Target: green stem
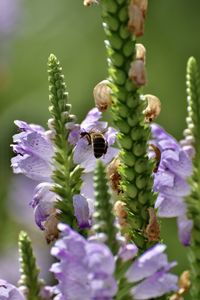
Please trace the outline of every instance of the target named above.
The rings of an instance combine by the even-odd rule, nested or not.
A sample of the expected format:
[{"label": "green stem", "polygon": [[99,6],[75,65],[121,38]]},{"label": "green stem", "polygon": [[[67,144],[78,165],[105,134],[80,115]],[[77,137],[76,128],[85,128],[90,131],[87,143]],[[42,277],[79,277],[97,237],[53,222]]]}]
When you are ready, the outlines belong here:
[{"label": "green stem", "polygon": [[147,144],[150,134],[150,129],[148,125],[144,123],[144,117],[142,113],[144,109],[144,102],[140,100],[140,95],[138,90],[129,78],[128,74],[131,63],[135,55],[135,41],[127,28],[128,20],[128,9],[129,1],[125,0],[102,0],[102,13],[105,31],[107,40],[106,43],[109,67],[108,71],[113,93],[113,118],[115,125],[119,128],[120,132],[118,139],[121,149],[121,160],[122,164],[121,173],[122,178],[121,183],[123,190],[123,200],[126,204],[129,214],[128,221],[129,225],[126,232],[130,238],[135,242],[139,249],[143,252],[150,246],[144,234],[145,228],[147,227],[149,219],[148,212],[148,208],[153,206],[156,197],[152,191],[153,183],[152,173],[153,163],[147,159]]}]

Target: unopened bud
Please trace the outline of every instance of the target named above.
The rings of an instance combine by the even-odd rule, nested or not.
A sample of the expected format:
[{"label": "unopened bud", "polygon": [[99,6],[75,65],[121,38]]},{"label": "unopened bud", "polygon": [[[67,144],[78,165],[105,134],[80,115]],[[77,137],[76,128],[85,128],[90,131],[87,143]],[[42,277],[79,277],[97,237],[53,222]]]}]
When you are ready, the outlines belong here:
[{"label": "unopened bud", "polygon": [[145,85],[147,81],[145,66],[144,61],[140,60],[136,60],[131,63],[131,68],[130,66],[129,72],[128,74],[130,79],[134,82],[134,84],[138,87]]},{"label": "unopened bud", "polygon": [[129,15],[128,30],[131,32],[137,37],[142,36],[144,33],[144,24],[146,13],[148,1],[146,0],[131,0],[130,5],[129,3],[128,13]]},{"label": "unopened bud", "polygon": [[188,292],[191,286],[190,275],[189,271],[184,271],[181,275],[179,281],[179,287],[178,291],[169,298],[169,300],[184,300],[183,295]]},{"label": "unopened bud", "polygon": [[139,43],[138,43],[134,46],[136,46],[136,60],[142,60],[145,64],[146,58],[146,50],[143,44]]},{"label": "unopened bud", "polygon": [[55,120],[53,118],[49,118],[51,119],[48,119],[47,123],[48,127],[50,130],[55,128]]},{"label": "unopened bud", "polygon": [[145,116],[145,122],[150,123],[148,122],[152,122],[160,113],[161,109],[161,104],[160,99],[153,95],[147,94],[148,95],[144,95],[144,96],[147,101],[147,106],[143,112],[143,113]]},{"label": "unopened bud", "polygon": [[127,210],[126,203],[125,203],[121,201],[117,201],[114,205],[114,211],[119,223],[119,224],[123,229],[123,227],[127,227],[128,223],[127,222],[128,214]]},{"label": "unopened bud", "polygon": [[117,192],[118,195],[121,191],[120,184],[121,177],[119,173],[119,170],[120,162],[119,158],[115,158],[108,166],[107,168],[107,172],[110,183],[112,189]]},{"label": "unopened bud", "polygon": [[109,84],[109,82],[108,80],[104,80],[100,82],[94,87],[93,93],[95,101],[96,107],[97,107],[99,111],[103,112],[107,110],[111,105],[112,103],[112,99],[111,95],[112,91],[108,84]]},{"label": "unopened bud", "polygon": [[44,224],[45,231],[44,229],[45,236],[47,243],[49,243],[57,239],[59,235],[59,232],[57,226],[59,222],[58,215],[57,211],[54,208],[53,211],[47,219]]},{"label": "unopened bud", "polygon": [[156,214],[154,209],[152,207],[148,209],[149,215],[149,223],[146,228],[145,233],[145,234],[147,237],[149,242],[155,242],[160,240],[160,228],[159,223],[158,223]]},{"label": "unopened bud", "polygon": [[84,3],[83,1],[84,6],[91,6],[93,4],[97,4],[100,2],[96,0],[84,0]]}]

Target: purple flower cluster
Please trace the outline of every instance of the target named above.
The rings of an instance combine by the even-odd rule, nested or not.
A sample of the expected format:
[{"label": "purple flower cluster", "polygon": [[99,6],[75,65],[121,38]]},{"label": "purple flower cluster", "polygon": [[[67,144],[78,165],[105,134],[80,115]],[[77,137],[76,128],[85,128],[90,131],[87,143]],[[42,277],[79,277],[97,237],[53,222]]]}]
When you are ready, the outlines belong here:
[{"label": "purple flower cluster", "polygon": [[[111,300],[117,293],[118,289],[116,280],[114,274],[116,267],[116,259],[122,259],[122,261],[131,260],[137,253],[137,248],[134,244],[124,245],[119,252],[118,257],[114,257],[110,250],[105,244],[98,242],[88,241],[64,224],[59,224],[59,229],[62,234],[62,238],[56,242],[51,252],[60,262],[53,264],[51,269],[59,283],[55,288],[56,300],[72,299],[95,300]],[[125,275],[128,281],[134,284],[131,293],[135,300],[143,300],[158,297],[168,292],[177,290],[177,276],[173,275],[168,272],[176,263],[168,263],[166,254],[163,253],[167,246],[159,244],[147,251],[132,263]]]},{"label": "purple flower cluster", "polygon": [[[53,184],[51,177],[53,171],[52,160],[54,152],[53,145],[50,138],[49,131],[46,131],[40,126],[32,124],[28,124],[22,121],[15,121],[15,123],[21,132],[13,136],[13,140],[14,144],[12,145],[14,152],[18,154],[11,161],[14,173],[18,174],[20,173],[32,179],[37,181],[38,184],[35,189],[33,200],[31,201],[31,205],[34,209],[35,219],[37,225],[44,231],[44,223],[51,214],[56,212],[55,211],[54,207],[58,197],[52,192]],[[81,132],[90,132],[95,131],[100,132],[105,131],[104,136],[108,144],[108,151],[101,159],[106,165],[115,157],[119,150],[111,146],[115,141],[117,131],[113,128],[108,126],[107,122],[103,122],[99,121],[102,114],[95,108],[88,113],[85,119],[80,125],[76,124],[70,124],[69,142],[74,146],[74,153],[73,158],[75,163],[80,165],[84,169],[84,173],[82,177],[83,181],[81,192],[81,195],[74,195],[73,199],[74,211],[80,228],[86,228],[91,226],[91,218],[93,211],[93,184],[88,185],[88,181],[92,184],[93,171],[96,165],[96,158],[94,157],[92,145],[88,143],[87,139],[81,136]]]},{"label": "purple flower cluster", "polygon": [[152,124],[151,129],[152,129],[153,143],[158,147],[161,152],[161,159],[158,170],[154,175],[154,190],[158,193],[158,197],[154,207],[158,209],[158,216],[166,218],[177,217],[177,221],[180,241],[186,246],[190,244],[190,236],[193,223],[188,219],[186,214],[187,212],[186,204],[183,199],[190,194],[190,187],[186,179],[192,174],[192,162],[190,157],[185,149],[181,148],[180,144],[171,136],[167,133],[157,124]]},{"label": "purple flower cluster", "polygon": [[4,300],[8,299],[9,300],[25,300],[25,298],[19,290],[13,285],[5,281],[0,279],[0,299]]}]

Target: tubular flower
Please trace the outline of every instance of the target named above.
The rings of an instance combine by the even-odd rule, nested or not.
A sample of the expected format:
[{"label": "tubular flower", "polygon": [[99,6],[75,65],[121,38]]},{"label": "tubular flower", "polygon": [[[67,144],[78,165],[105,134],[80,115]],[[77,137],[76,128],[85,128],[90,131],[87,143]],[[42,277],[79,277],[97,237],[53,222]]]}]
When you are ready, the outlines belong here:
[{"label": "tubular flower", "polygon": [[[99,241],[87,240],[64,224],[59,224],[58,227],[61,232],[61,239],[57,241],[51,251],[51,254],[57,258],[59,262],[52,265],[51,269],[58,281],[58,285],[55,288],[56,299],[62,300],[67,299],[75,299],[91,300],[102,299],[111,300],[116,295],[118,290],[117,286],[117,282],[114,276],[116,265],[116,259],[119,258],[124,262],[131,260],[136,256],[138,249],[134,244],[122,245],[116,258],[106,245]],[[167,272],[176,264],[174,263],[168,263],[166,254],[163,253],[166,247],[159,244],[150,249],[132,263],[126,274],[126,278],[134,286],[131,293],[135,300],[149,299],[160,296],[168,292],[177,290],[177,277]],[[152,292],[152,285],[154,288]]]},{"label": "tubular flower", "polygon": [[187,182],[187,178],[192,174],[192,163],[191,159],[188,154],[175,139],[164,131],[160,126],[156,124],[152,124],[151,126],[153,138],[153,143],[158,147],[161,152],[161,158],[157,172],[154,173],[154,190],[159,193],[155,206],[158,210],[158,216],[166,218],[177,217],[177,221],[179,234],[179,238],[183,245],[189,245],[190,241],[190,235],[192,227],[192,220],[189,220],[186,215],[186,204],[183,199],[190,194],[190,187]]}]

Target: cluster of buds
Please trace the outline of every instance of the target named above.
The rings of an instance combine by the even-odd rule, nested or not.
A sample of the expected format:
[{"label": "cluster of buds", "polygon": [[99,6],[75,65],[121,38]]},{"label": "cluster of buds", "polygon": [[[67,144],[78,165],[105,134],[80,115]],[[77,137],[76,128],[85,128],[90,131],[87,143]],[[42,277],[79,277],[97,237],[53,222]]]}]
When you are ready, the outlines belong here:
[{"label": "cluster of buds", "polygon": [[94,98],[96,107],[97,107],[100,112],[105,112],[112,104],[112,95],[111,97],[112,92],[111,88],[109,86],[109,82],[108,80],[104,80],[100,82],[94,87],[93,94]]},{"label": "cluster of buds", "polygon": [[155,96],[150,94],[146,94],[145,96],[144,94],[144,98],[147,102],[147,106],[143,112],[143,113],[145,117],[145,122],[148,123],[149,123],[155,120],[156,117],[160,114],[161,108],[161,103],[158,97]]},{"label": "cluster of buds", "polygon": [[131,0],[129,6],[128,13],[129,15],[128,30],[133,33],[136,37],[142,36],[144,33],[144,25],[146,14],[148,4],[148,0]]},{"label": "cluster of buds", "polygon": [[136,44],[136,54],[132,63],[131,64],[128,75],[129,75],[129,77],[137,87],[143,86],[146,84],[147,80],[146,72],[145,67],[146,55],[146,51],[145,47],[141,44]]}]

